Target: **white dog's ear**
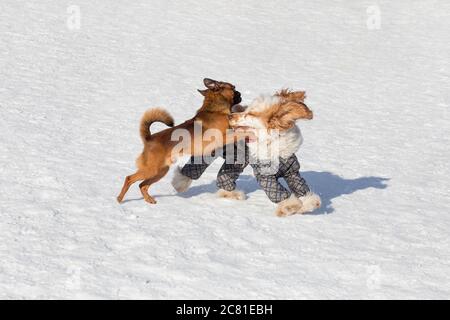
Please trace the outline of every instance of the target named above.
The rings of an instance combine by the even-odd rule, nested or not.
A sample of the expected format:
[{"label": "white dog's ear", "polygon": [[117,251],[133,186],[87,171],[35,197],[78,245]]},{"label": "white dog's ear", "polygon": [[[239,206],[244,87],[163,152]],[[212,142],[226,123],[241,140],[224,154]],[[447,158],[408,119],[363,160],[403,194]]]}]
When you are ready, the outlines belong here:
[{"label": "white dog's ear", "polygon": [[277,110],[273,114],[269,121],[269,128],[272,129],[287,130],[291,128],[295,125],[295,121],[301,119],[312,119],[313,115],[312,111],[303,103],[292,102],[288,102],[279,106]]}]

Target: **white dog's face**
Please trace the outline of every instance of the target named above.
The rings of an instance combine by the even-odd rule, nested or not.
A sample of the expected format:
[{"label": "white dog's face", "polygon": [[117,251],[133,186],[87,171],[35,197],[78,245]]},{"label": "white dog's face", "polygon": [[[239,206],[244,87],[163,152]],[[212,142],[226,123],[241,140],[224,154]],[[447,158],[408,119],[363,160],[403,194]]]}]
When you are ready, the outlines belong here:
[{"label": "white dog's face", "polygon": [[231,114],[230,119],[230,126],[234,128],[235,129],[243,129],[247,130],[256,129],[266,129],[266,126],[262,119],[255,114],[247,110],[246,111],[239,113],[235,113]]},{"label": "white dog's face", "polygon": [[249,106],[241,105],[240,104],[232,107],[232,113],[229,117],[229,122],[231,127],[235,129],[241,128],[242,129],[264,129],[265,127],[263,123],[251,112],[254,109],[252,104],[249,108]]},{"label": "white dog's face", "polygon": [[237,130],[252,131],[256,134],[262,130],[266,132],[273,130],[285,131],[291,128],[295,125],[295,121],[301,119],[312,119],[313,115],[312,111],[302,102],[284,101],[279,96],[272,96],[268,97],[260,97],[256,99],[242,112],[231,114],[229,120],[230,126]]}]

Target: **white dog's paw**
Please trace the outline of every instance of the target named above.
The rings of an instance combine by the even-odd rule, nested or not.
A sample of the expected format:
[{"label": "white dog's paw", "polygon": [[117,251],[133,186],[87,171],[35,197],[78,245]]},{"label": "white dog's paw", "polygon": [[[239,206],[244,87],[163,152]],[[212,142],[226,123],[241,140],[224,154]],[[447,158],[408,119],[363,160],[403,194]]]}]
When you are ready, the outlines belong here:
[{"label": "white dog's paw", "polygon": [[245,200],[246,198],[246,197],[245,193],[239,190],[228,191],[223,189],[219,189],[216,194],[220,197],[229,199],[240,200]]},{"label": "white dog's paw", "polygon": [[180,193],[185,192],[190,186],[192,182],[192,179],[186,176],[181,173],[181,168],[177,167],[174,172],[174,175],[171,183],[175,190]]},{"label": "white dog's paw", "polygon": [[302,209],[303,205],[302,201],[292,194],[289,198],[280,202],[275,212],[278,217],[284,217],[299,213],[303,213]]},{"label": "white dog's paw", "polygon": [[301,213],[311,212],[321,207],[321,201],[320,197],[317,194],[310,192],[305,195],[306,196],[299,197],[299,200],[302,201],[303,205],[301,211]]}]

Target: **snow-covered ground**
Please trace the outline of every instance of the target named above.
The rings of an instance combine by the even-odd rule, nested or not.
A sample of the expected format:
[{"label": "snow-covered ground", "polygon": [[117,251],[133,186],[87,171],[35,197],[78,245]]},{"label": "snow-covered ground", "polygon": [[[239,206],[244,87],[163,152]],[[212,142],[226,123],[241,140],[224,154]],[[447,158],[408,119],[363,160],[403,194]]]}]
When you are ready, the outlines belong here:
[{"label": "snow-covered ground", "polygon": [[[450,298],[450,148],[450,41],[449,1],[201,1],[128,1],[51,0],[29,1],[1,0],[0,11],[0,298],[407,298]],[[322,196],[324,207],[313,214],[282,219],[274,216],[274,206],[257,186],[249,167],[238,183],[248,194],[247,202],[216,199],[215,175],[221,164],[220,159],[184,194],[175,194],[168,176],[149,190],[159,202],[153,207],[142,200],[136,185],[131,189],[124,204],[115,201],[125,175],[134,172],[134,160],[143,147],[137,132],[140,115],[151,106],[167,107],[178,123],[192,116],[202,101],[197,91],[204,76],[232,82],[239,88],[246,102],[263,92],[272,92],[284,86],[308,91],[307,103],[316,112],[314,121],[300,123],[306,141],[298,154],[306,180]],[[80,12],[80,29],[76,23],[77,8]],[[381,21],[377,29],[378,9]]]}]

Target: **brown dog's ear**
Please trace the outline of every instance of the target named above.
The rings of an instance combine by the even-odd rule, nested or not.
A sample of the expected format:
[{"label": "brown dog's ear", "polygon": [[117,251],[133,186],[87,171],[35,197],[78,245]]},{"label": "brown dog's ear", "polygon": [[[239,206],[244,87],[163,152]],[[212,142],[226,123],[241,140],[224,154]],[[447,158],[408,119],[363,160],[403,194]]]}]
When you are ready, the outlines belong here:
[{"label": "brown dog's ear", "polygon": [[220,84],[219,82],[205,77],[203,81],[205,86],[209,89],[214,90],[219,89]]},{"label": "brown dog's ear", "polygon": [[280,105],[276,111],[273,114],[269,121],[269,128],[274,129],[287,130],[291,128],[295,125],[295,121],[301,119],[307,119],[309,120],[313,118],[313,114],[311,110],[303,103],[291,102],[287,102],[287,103]]},{"label": "brown dog's ear", "polygon": [[203,90],[197,89],[197,90],[202,96],[206,96],[207,92],[207,90]]}]

